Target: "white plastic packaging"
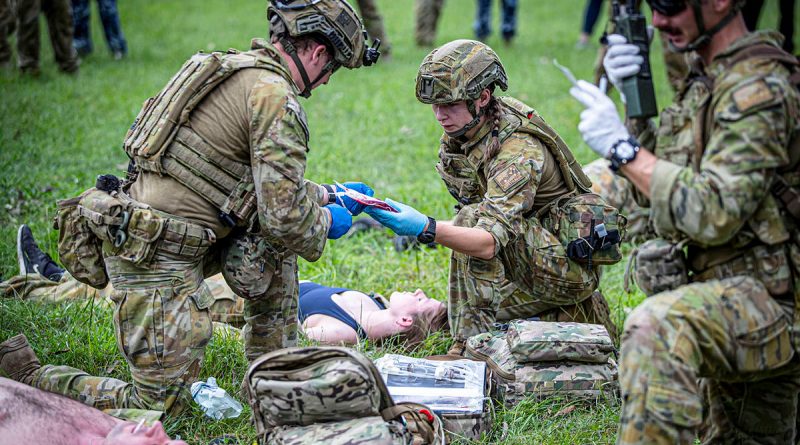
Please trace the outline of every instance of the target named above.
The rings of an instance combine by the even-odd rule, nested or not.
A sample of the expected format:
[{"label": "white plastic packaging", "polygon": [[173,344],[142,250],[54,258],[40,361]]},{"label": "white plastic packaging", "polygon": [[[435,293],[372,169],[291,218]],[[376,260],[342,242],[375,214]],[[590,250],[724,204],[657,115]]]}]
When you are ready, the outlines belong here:
[{"label": "white plastic packaging", "polygon": [[194,400],[203,410],[208,417],[217,420],[228,418],[237,418],[241,413],[242,409],[242,405],[222,388],[218,387],[214,377],[209,377],[207,382],[200,381],[194,382],[191,386],[191,393]]},{"label": "white plastic packaging", "polygon": [[477,414],[482,412],[486,398],[485,389],[486,363],[468,360],[446,361],[438,361],[415,358],[392,354],[388,354],[374,361],[395,402],[411,401],[427,405],[438,414],[452,413]]}]

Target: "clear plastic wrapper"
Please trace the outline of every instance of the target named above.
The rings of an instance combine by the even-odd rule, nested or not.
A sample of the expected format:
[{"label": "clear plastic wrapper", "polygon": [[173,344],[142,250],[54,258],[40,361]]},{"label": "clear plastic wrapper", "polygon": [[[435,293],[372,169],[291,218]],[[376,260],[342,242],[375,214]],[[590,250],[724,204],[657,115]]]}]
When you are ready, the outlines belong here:
[{"label": "clear plastic wrapper", "polygon": [[486,398],[485,389],[486,363],[468,360],[438,361],[415,358],[400,355],[388,354],[375,361],[376,366],[380,372],[392,397],[395,402],[410,401],[425,404],[439,414],[452,413],[477,414],[482,412]]},{"label": "clear plastic wrapper", "polygon": [[191,393],[195,402],[199,404],[207,416],[217,420],[228,418],[234,418],[239,416],[242,410],[242,405],[222,388],[218,387],[214,377],[209,377],[207,382],[200,381],[194,382],[191,386]]}]

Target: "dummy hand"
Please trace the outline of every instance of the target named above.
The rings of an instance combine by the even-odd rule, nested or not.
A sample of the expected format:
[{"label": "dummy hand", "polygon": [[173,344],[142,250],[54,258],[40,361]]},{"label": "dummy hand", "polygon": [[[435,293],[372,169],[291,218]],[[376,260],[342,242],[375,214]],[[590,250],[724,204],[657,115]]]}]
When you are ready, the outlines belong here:
[{"label": "dummy hand", "polygon": [[579,80],[577,86],[573,86],[570,90],[570,94],[580,102],[587,107],[580,115],[581,120],[578,126],[584,140],[594,151],[607,159],[611,148],[618,140],[624,140],[630,137],[629,133],[619,118],[616,107],[611,99],[596,86],[583,80]]},{"label": "dummy hand", "polygon": [[388,198],[384,201],[398,211],[398,213],[391,212],[373,207],[369,207],[364,211],[373,218],[399,235],[404,236],[416,236],[422,233],[428,223],[429,218],[412,207]]},{"label": "dummy hand", "polygon": [[603,61],[603,66],[608,77],[612,84],[619,90],[621,85],[622,79],[635,75],[641,70],[641,65],[644,61],[643,57],[639,55],[640,51],[639,47],[633,44],[629,44],[624,36],[616,34],[607,35],[608,49]]},{"label": "dummy hand", "polygon": [[335,204],[332,204],[322,207],[330,213],[332,222],[327,235],[328,239],[337,239],[347,233],[352,224],[352,217],[348,211],[345,208]]},{"label": "dummy hand", "polygon": [[[354,200],[346,196],[337,196],[337,203],[347,208],[353,216],[360,214],[366,206],[357,202]],[[374,190],[362,182],[346,182],[342,184],[348,188],[368,196],[374,196]],[[337,185],[333,185],[334,190],[338,192],[342,191]]]}]

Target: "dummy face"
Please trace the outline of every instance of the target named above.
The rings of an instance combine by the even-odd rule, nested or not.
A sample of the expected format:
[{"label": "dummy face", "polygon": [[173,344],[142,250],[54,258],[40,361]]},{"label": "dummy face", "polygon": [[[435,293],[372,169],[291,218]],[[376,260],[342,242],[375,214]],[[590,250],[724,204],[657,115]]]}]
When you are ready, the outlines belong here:
[{"label": "dummy face", "polygon": [[389,296],[390,309],[394,314],[414,316],[421,314],[426,314],[431,315],[443,307],[443,303],[428,297],[420,288],[413,292],[394,292]]},{"label": "dummy face", "polygon": [[157,422],[150,427],[143,425],[134,433],[137,427],[137,423],[130,422],[126,422],[117,425],[107,436],[101,445],[188,445],[183,440],[171,440],[164,430],[161,423]]}]

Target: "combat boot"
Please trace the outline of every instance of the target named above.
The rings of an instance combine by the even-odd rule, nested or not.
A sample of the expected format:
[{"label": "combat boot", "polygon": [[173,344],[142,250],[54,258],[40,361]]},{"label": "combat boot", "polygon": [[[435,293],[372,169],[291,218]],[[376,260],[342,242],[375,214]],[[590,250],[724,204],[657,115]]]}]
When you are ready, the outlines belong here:
[{"label": "combat boot", "polygon": [[33,373],[41,367],[39,360],[23,334],[20,334],[11,338],[0,344],[0,376],[6,377],[29,385]]}]

